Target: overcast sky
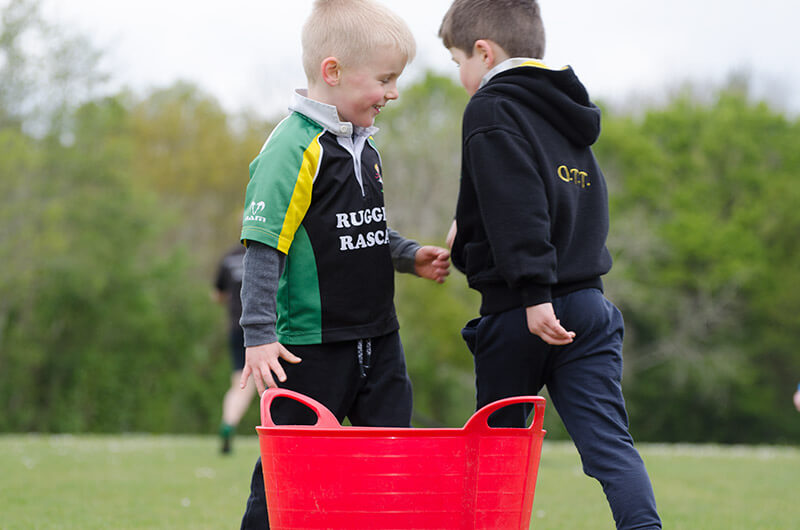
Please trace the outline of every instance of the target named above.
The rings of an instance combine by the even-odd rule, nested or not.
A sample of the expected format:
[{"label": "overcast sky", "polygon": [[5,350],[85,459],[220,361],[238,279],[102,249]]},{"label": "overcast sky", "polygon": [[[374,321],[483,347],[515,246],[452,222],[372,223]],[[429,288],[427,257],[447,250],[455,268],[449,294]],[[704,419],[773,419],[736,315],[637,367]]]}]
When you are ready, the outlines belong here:
[{"label": "overcast sky", "polygon": [[[571,65],[587,86],[592,97],[614,103],[658,97],[685,80],[706,84],[723,82],[731,72],[750,72],[756,93],[778,102],[789,111],[800,112],[800,39],[797,22],[800,15],[800,3],[783,0],[673,0],[669,2],[645,0],[540,0],[548,39],[545,61],[552,66]],[[126,85],[138,90],[167,85],[178,79],[193,81],[212,94],[231,112],[249,108],[267,117],[283,113],[292,88],[306,85],[300,62],[300,28],[311,7],[311,0],[227,0],[223,2],[194,0],[42,0],[47,19],[86,36],[105,53],[104,66],[118,85]],[[436,35],[441,19],[451,0],[387,0],[383,1],[408,22],[418,42],[418,56],[401,79],[401,87],[419,77],[428,68],[456,77],[455,67]]]}]

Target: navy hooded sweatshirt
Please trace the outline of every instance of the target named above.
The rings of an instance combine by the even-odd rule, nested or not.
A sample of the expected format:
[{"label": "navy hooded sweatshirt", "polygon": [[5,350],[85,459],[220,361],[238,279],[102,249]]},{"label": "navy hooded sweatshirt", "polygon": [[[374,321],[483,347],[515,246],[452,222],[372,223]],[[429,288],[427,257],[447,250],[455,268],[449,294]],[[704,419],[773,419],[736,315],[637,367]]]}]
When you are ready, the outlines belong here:
[{"label": "navy hooded sweatshirt", "polygon": [[609,226],[607,189],[604,178],[590,147],[598,138],[600,131],[600,110],[590,101],[586,90],[570,68],[552,70],[532,61],[497,74],[471,98],[464,112],[461,181],[456,213],[457,233],[452,250],[452,263],[466,275],[469,285],[482,294],[481,315],[550,302],[553,298],[584,288],[602,288],[601,276],[611,269],[611,258],[605,244]]}]

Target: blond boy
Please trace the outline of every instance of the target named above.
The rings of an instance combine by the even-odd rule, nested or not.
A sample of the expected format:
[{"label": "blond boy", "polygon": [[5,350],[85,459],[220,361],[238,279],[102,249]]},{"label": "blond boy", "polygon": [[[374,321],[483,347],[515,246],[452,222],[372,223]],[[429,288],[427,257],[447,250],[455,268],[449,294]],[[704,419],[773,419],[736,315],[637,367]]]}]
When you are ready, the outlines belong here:
[{"label": "blond boy", "polygon": [[[279,386],[306,394],[327,406],[341,422],[347,416],[353,425],[410,427],[412,397],[393,302],[394,268],[440,282],[448,275],[449,252],[442,248],[417,245],[388,229],[383,197],[382,163],[372,139],[375,118],[386,104],[398,97],[397,80],[415,53],[415,42],[406,24],[382,5],[370,0],[317,0],[303,30],[303,60],[309,89],[294,92],[291,113],[274,129],[258,157],[251,163],[241,238],[247,246],[242,292],[243,312],[241,321],[247,348],[242,384],[252,375],[258,388]],[[256,465],[242,528],[266,528],[267,514],[260,458]],[[308,410],[291,401],[276,401],[271,412],[277,424],[300,424],[315,421]]]}]

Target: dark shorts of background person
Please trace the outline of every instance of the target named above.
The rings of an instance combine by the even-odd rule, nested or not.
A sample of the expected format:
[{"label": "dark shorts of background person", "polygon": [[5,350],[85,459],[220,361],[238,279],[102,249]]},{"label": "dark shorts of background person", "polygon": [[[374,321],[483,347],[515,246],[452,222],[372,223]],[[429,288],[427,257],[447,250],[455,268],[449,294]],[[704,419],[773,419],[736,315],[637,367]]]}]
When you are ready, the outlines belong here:
[{"label": "dark shorts of background person", "polygon": [[[618,528],[661,528],[651,484],[644,465],[630,435],[621,385],[623,364],[622,353],[624,325],[621,313],[598,289],[584,289],[553,299],[554,309],[564,328],[576,332],[575,342],[565,346],[551,346],[529,332],[524,307],[471,320],[461,332],[475,358],[477,408],[503,398],[518,395],[536,395],[546,384],[550,398],[580,454],[585,474],[595,478],[603,485]],[[532,408],[526,404],[505,407],[491,416],[488,423],[494,427],[523,427]]]},{"label": "dark shorts of background person", "polygon": [[[318,401],[330,409],[340,423],[347,417],[353,426],[410,427],[412,408],[412,391],[399,334],[395,332],[380,337],[327,344],[305,345],[286,345],[287,349],[302,359],[300,364],[282,363],[288,380],[280,386],[306,395]],[[259,457],[252,476],[250,497],[241,524],[242,529],[268,528],[262,466]],[[276,399],[270,410],[275,424],[314,424],[317,418],[310,409],[290,399]]]},{"label": "dark shorts of background person", "polygon": [[243,371],[245,364],[245,355],[244,334],[242,329],[239,325],[234,328],[231,328],[229,335],[229,347],[232,367],[233,371]]}]

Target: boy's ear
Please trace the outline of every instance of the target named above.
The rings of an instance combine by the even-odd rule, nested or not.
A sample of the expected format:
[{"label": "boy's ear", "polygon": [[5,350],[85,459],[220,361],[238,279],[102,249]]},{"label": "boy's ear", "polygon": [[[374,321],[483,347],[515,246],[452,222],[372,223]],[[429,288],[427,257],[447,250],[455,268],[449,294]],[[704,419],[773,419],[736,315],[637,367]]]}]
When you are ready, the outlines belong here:
[{"label": "boy's ear", "polygon": [[335,57],[328,57],[322,61],[320,67],[323,81],[330,86],[334,86],[338,85],[341,77],[341,65]]},{"label": "boy's ear", "polygon": [[484,39],[480,39],[475,42],[473,50],[473,55],[478,54],[482,62],[487,69],[488,70],[492,69],[496,64],[497,55],[493,46],[492,46],[490,41]]}]

